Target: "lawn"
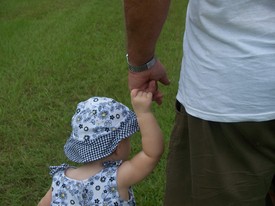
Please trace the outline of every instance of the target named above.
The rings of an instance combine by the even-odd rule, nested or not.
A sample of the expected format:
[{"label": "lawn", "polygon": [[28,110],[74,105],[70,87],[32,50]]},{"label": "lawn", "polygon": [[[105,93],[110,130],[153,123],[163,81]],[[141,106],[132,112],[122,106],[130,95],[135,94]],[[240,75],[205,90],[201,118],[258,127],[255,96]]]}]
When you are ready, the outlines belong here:
[{"label": "lawn", "polygon": [[[125,60],[125,39],[122,1],[114,0],[39,0],[0,0],[0,141],[0,205],[10,205],[15,206],[24,205],[29,206],[36,205],[39,200],[49,188],[51,181],[48,171],[48,165],[58,165],[64,162],[68,162],[63,152],[63,146],[71,131],[70,120],[78,102],[87,99],[92,96],[107,96],[119,100],[130,107],[129,92],[127,88],[127,68]],[[171,5],[170,12],[159,41],[156,53],[158,57],[166,66],[172,84],[168,87],[159,86],[165,95],[163,105],[159,106],[154,104],[153,109],[165,135],[166,152],[156,170],[144,181],[134,187],[137,205],[142,206],[161,206],[165,184],[165,163],[170,133],[173,125],[174,113],[174,105],[182,53],[182,37],[184,26],[184,19],[187,0],[174,0]],[[140,148],[140,137],[137,133],[132,139],[134,155]]]}]

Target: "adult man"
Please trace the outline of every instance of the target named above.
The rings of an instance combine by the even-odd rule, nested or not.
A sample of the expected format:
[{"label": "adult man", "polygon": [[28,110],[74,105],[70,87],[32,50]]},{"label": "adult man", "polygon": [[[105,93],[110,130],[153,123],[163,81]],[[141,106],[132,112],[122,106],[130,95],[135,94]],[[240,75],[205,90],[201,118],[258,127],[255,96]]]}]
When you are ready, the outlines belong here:
[{"label": "adult man", "polygon": [[[186,17],[186,25],[184,39],[184,53],[177,97],[177,113],[174,129],[171,136],[167,168],[167,182],[164,205],[169,206],[199,206],[203,205],[216,206],[226,205],[235,206],[256,206],[265,205],[265,197],[271,187],[272,179],[275,173],[275,0],[248,0],[244,1],[234,0],[189,0]],[[167,16],[170,0],[124,0],[125,17],[127,36],[127,55],[129,67],[128,79],[129,89],[136,88],[154,91],[154,100],[161,105],[162,95],[157,86],[158,81],[166,85],[169,83],[164,66],[154,58],[155,45]]]}]

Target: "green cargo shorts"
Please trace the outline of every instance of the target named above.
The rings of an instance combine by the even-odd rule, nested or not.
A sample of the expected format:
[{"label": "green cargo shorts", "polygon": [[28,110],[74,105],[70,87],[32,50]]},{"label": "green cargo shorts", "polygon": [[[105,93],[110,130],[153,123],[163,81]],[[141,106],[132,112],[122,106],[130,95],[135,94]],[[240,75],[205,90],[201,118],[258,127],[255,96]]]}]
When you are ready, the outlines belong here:
[{"label": "green cargo shorts", "polygon": [[275,173],[275,120],[262,122],[221,123],[217,122],[205,121],[187,114],[183,106],[178,101],[175,108],[177,108],[174,128],[171,135],[167,165],[167,169],[166,188],[164,206],[258,206],[273,205],[266,202],[266,195],[272,187],[274,188],[271,183]]}]

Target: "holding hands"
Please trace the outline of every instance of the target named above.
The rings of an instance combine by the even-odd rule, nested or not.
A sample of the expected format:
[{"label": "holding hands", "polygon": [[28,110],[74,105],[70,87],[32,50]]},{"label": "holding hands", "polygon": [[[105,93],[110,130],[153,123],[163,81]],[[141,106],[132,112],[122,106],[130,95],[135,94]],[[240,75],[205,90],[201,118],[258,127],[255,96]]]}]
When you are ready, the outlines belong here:
[{"label": "holding hands", "polygon": [[158,89],[158,82],[162,83],[164,85],[169,85],[170,83],[164,67],[158,59],[156,63],[151,69],[141,72],[135,72],[129,71],[128,74],[128,86],[130,90],[137,89],[147,92],[151,92],[152,94],[153,99],[151,100],[156,101],[156,102],[159,106],[162,102],[163,95]]},{"label": "holding hands", "polygon": [[141,91],[137,89],[133,89],[131,92],[131,102],[134,110],[137,115],[137,116],[143,113],[151,112],[150,111],[150,109],[152,101],[152,96],[153,96],[151,92],[147,92]]}]

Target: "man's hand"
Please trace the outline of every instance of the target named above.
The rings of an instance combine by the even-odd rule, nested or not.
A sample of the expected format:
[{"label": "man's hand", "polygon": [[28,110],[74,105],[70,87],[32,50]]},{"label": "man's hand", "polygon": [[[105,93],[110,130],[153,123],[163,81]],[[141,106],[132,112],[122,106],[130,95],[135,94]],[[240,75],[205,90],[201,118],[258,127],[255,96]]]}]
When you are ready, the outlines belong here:
[{"label": "man's hand", "polygon": [[158,89],[158,82],[162,83],[164,85],[169,85],[170,83],[167,76],[166,71],[164,67],[158,59],[156,63],[153,67],[146,71],[140,72],[135,72],[129,71],[128,74],[128,86],[130,90],[135,89],[141,90],[147,92],[151,92],[153,95],[153,100],[157,102],[156,103],[160,105],[162,102],[163,95]]}]

